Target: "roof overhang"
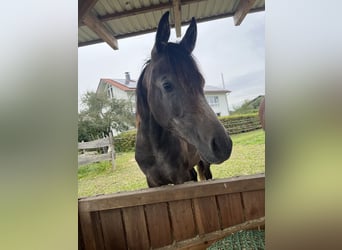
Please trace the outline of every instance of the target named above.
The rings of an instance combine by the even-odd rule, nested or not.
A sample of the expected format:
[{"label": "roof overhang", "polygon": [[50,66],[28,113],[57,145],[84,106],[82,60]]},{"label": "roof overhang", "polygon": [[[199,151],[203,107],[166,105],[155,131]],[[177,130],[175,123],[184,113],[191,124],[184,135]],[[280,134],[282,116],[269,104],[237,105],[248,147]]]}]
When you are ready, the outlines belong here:
[{"label": "roof overhang", "polygon": [[157,0],[153,1],[149,0],[144,1],[138,0],[79,0],[78,35],[78,46],[84,46],[98,43],[105,42],[114,49],[118,49],[118,39],[129,37],[156,31],[157,26],[160,18],[165,11],[170,11],[171,21],[171,26],[175,28],[177,37],[181,37],[181,26],[190,23],[192,17],[196,18],[197,22],[204,22],[220,18],[233,17],[235,25],[240,25],[248,13],[256,12],[265,10],[265,0],[166,0]]}]

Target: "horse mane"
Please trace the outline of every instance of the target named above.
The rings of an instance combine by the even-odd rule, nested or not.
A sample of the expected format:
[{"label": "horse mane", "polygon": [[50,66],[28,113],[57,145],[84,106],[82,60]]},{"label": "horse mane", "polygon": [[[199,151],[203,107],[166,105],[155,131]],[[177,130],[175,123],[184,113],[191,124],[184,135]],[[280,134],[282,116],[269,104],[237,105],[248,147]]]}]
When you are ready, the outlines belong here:
[{"label": "horse mane", "polygon": [[146,70],[149,65],[151,60],[150,59],[146,61],[143,67],[142,73],[140,75],[137,83],[136,92],[136,114],[140,117],[136,119],[138,120],[143,119],[147,116],[149,111],[148,107],[147,98],[147,91],[144,85],[143,84],[143,78],[144,80]]}]

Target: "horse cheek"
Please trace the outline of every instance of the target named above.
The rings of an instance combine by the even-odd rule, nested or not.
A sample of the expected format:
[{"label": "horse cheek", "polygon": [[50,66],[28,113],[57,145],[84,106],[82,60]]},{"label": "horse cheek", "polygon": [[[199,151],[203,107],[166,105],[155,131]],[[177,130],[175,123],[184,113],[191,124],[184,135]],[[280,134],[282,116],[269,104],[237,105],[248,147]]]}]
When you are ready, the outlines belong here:
[{"label": "horse cheek", "polygon": [[173,116],[179,118],[183,116],[183,111],[182,106],[180,102],[174,102],[172,106],[172,110]]},{"label": "horse cheek", "polygon": [[158,123],[164,127],[167,127],[170,119],[170,112],[168,100],[165,100],[165,96],[163,96],[161,89],[155,88],[155,90],[151,91],[151,95],[149,96],[151,111],[155,119]]}]

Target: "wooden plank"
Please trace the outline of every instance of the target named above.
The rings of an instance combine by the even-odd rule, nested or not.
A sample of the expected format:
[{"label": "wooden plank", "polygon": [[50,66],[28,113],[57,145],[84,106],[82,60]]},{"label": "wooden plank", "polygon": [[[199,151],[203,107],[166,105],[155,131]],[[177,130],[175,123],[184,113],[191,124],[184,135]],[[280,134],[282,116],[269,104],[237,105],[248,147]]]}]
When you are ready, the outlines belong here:
[{"label": "wooden plank", "polygon": [[83,22],[95,33],[104,41],[115,50],[119,49],[118,48],[118,44],[117,40],[111,32],[111,31],[108,30],[98,18],[90,14],[86,14],[83,19]]},{"label": "wooden plank", "polygon": [[79,212],[80,226],[82,227],[78,229],[82,231],[81,232],[83,237],[84,247],[85,250],[96,250],[96,243],[94,230],[92,222],[91,213],[89,212]]},{"label": "wooden plank", "polygon": [[150,239],[151,245],[152,248],[156,248],[168,245],[172,243],[171,227],[167,204],[165,203],[160,203],[158,204],[146,205],[145,208],[146,217]]},{"label": "wooden plank", "polygon": [[92,224],[94,231],[95,240],[96,244],[96,249],[99,250],[105,250],[103,236],[101,221],[100,217],[99,212],[92,212],[91,214]]},{"label": "wooden plank", "polygon": [[83,154],[78,156],[78,166],[80,166],[88,164],[95,162],[98,162],[108,160],[112,160],[112,154],[110,153],[111,154],[105,153],[107,154],[93,155]]},{"label": "wooden plank", "polygon": [[144,212],[144,210],[142,206],[138,206],[140,207],[131,207],[123,209],[123,213],[124,225],[126,234],[127,242],[127,248],[130,249],[138,249],[136,250],[145,249],[149,249],[150,247],[148,236],[147,227]]},{"label": "wooden plank", "polygon": [[243,192],[242,194],[244,207],[245,215],[246,220],[250,220],[259,218],[265,216],[265,194],[264,190],[258,190],[256,191]]},{"label": "wooden plank", "polygon": [[116,169],[115,162],[115,154],[114,141],[112,131],[109,134],[109,147],[108,152],[111,156],[112,168],[112,170],[115,170]]},{"label": "wooden plank", "polygon": [[82,232],[81,227],[80,216],[78,212],[78,250],[85,250],[84,241]]},{"label": "wooden plank", "polygon": [[121,250],[127,249],[125,233],[121,214],[120,209],[117,209],[113,210],[109,210],[101,211],[100,214],[102,225],[105,249],[114,249]]},{"label": "wooden plank", "polygon": [[78,143],[78,149],[94,149],[99,148],[106,147],[110,145],[110,139],[108,138],[103,138],[99,139],[87,142],[82,142]]},{"label": "wooden plank", "polygon": [[232,193],[234,194],[222,195],[217,196],[217,200],[221,218],[221,223],[222,229],[227,228],[231,226],[239,224],[245,221],[243,208],[242,203],[242,201],[240,193]]},{"label": "wooden plank", "polygon": [[211,232],[216,231],[220,229],[220,225],[217,206],[215,196],[210,196],[212,197],[197,198],[193,200],[194,208],[195,215],[198,232],[201,235]]},{"label": "wooden plank", "polygon": [[83,198],[79,199],[79,207],[80,211],[94,211],[112,209],[149,204],[172,201],[204,197],[208,196],[225,194],[257,190],[264,189],[265,185],[265,174],[258,174],[256,175],[252,175],[215,180],[192,183],[188,183],[172,186],[165,186],[156,188],[152,188],[130,192],[125,192],[107,195],[103,195],[92,197]]},{"label": "wooden plank", "polygon": [[192,207],[191,200],[180,200],[182,201],[177,201],[169,202],[169,206],[170,212],[173,239],[177,241],[184,240],[190,238],[191,238],[197,235]]},{"label": "wooden plank", "polygon": [[180,0],[174,0],[172,1],[173,7],[173,14],[174,22],[176,33],[176,35],[178,38],[181,37],[181,4]]},{"label": "wooden plank", "polygon": [[233,18],[234,18],[234,22],[236,26],[240,25],[247,14],[249,12],[256,1],[257,0],[240,0],[239,4]]}]

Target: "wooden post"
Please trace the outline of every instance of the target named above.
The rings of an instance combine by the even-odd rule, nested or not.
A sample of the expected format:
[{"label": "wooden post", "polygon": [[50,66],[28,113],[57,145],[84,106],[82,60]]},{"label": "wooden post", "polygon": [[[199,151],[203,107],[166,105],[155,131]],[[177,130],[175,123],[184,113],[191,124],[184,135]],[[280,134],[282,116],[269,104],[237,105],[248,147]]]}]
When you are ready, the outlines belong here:
[{"label": "wooden post", "polygon": [[108,150],[111,154],[111,158],[112,166],[113,171],[114,171],[116,167],[115,166],[115,152],[114,143],[112,131],[110,131],[109,134],[109,145]]},{"label": "wooden post", "polygon": [[[85,150],[84,148],[82,151],[82,152],[84,155],[86,151]],[[83,139],[81,143],[84,143],[84,141]]]}]

